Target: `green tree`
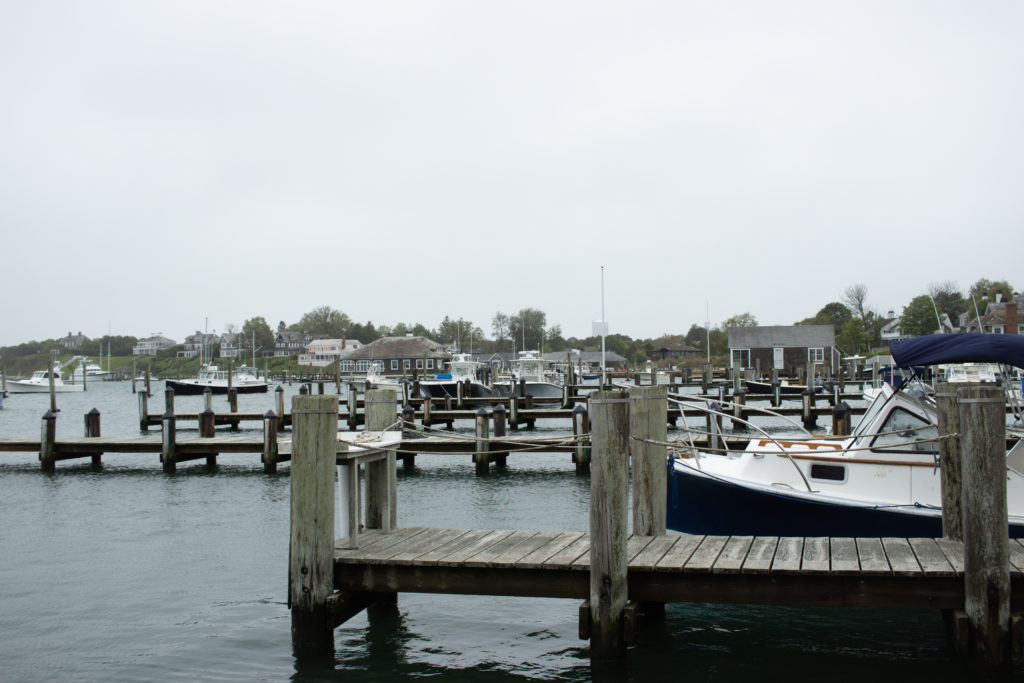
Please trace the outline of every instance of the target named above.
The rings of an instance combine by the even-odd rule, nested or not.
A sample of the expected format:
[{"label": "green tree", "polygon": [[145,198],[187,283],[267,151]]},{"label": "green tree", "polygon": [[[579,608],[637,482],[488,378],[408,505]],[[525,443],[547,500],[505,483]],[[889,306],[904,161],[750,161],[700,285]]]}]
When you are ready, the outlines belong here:
[{"label": "green tree", "polygon": [[940,282],[929,285],[929,294],[932,298],[940,314],[948,315],[952,323],[956,326],[961,315],[967,311],[967,302],[961,293],[956,283],[951,281]]},{"label": "green tree", "polygon": [[526,308],[513,315],[509,316],[509,334],[519,351],[524,349],[539,350],[546,325],[546,314],[538,309]]},{"label": "green tree", "polygon": [[562,335],[562,331],[561,326],[556,324],[552,326],[545,331],[545,343],[544,347],[546,351],[563,350],[566,346],[566,341]]},{"label": "green tree", "polygon": [[927,295],[921,295],[914,298],[903,310],[900,320],[900,325],[904,334],[910,336],[918,336],[935,333],[939,329],[931,297]]},{"label": "green tree", "polygon": [[981,315],[984,315],[988,304],[996,302],[996,294],[999,293],[1008,300],[1011,298],[1014,291],[1011,285],[1006,281],[992,281],[982,278],[973,284],[969,291],[969,297],[972,301],[965,302],[968,311],[973,312],[973,306],[976,305]]},{"label": "green tree", "polygon": [[745,313],[738,314],[731,317],[722,322],[721,327],[722,330],[727,332],[730,327],[754,327],[758,325],[757,318],[748,312]]},{"label": "green tree", "polygon": [[799,325],[833,325],[837,333],[844,328],[847,322],[851,320],[853,316],[849,308],[841,302],[829,302],[812,317],[803,320],[797,323]]},{"label": "green tree", "polygon": [[501,312],[497,312],[492,319],[491,323],[492,331],[495,341],[500,345],[505,340],[510,338],[510,325],[509,316]]},{"label": "green tree", "polygon": [[454,320],[446,316],[432,336],[435,341],[444,344],[457,344],[460,351],[468,351],[472,345],[484,339],[483,331],[471,322],[462,318]]},{"label": "green tree", "polygon": [[247,345],[252,345],[254,338],[257,352],[261,349],[264,354],[270,353],[274,350],[275,337],[274,333],[264,318],[261,316],[246,320],[242,327],[241,334]]},{"label": "green tree", "polygon": [[304,314],[296,324],[292,325],[290,329],[317,335],[325,335],[329,338],[337,339],[347,337],[352,326],[352,321],[346,314],[329,306],[324,305],[316,308]]},{"label": "green tree", "polygon": [[869,351],[868,336],[865,330],[864,322],[860,319],[851,317],[841,329],[837,330],[836,339],[836,344],[842,353],[849,355],[854,355]]}]

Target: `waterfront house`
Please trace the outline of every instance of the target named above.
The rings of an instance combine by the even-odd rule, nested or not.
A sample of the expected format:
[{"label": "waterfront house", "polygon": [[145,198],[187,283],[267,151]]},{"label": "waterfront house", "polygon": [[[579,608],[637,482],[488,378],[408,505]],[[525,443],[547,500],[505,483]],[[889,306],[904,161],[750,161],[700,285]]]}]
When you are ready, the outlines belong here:
[{"label": "waterfront house", "polygon": [[177,357],[186,358],[193,358],[202,354],[204,347],[207,360],[212,355],[212,351],[215,345],[219,343],[220,337],[214,333],[204,333],[197,330],[195,333],[187,336],[183,342],[182,349],[177,352]]},{"label": "waterfront house", "polygon": [[412,374],[414,368],[421,377],[425,373],[431,374],[442,370],[451,357],[441,344],[426,337],[409,335],[405,337],[383,337],[372,342],[361,346],[341,361],[341,371],[346,372],[366,372],[372,363],[383,363],[383,372],[391,375]]},{"label": "waterfront house", "polygon": [[668,345],[652,350],[652,359],[654,362],[665,361],[671,361],[681,359],[698,358],[702,356],[701,350],[685,344]]},{"label": "waterfront house", "polygon": [[87,337],[80,332],[76,335],[72,335],[70,331],[69,331],[67,336],[59,340],[58,344],[64,348],[70,350],[74,350],[80,348],[85,343],[89,341],[88,337]]},{"label": "waterfront house", "polygon": [[284,357],[293,355],[297,355],[303,352],[308,344],[314,340],[327,337],[321,334],[316,335],[305,332],[285,330],[280,330],[275,337],[274,357]]},{"label": "waterfront house", "polygon": [[133,347],[133,355],[144,355],[155,356],[159,350],[167,348],[176,345],[175,341],[157,334],[145,339],[139,340]]},{"label": "waterfront house", "polygon": [[334,364],[337,360],[346,358],[353,352],[363,345],[360,341],[353,339],[315,339],[307,345],[306,352],[299,355],[298,364],[303,366],[318,367],[325,367]]},{"label": "waterfront house", "polygon": [[834,325],[795,325],[785,326],[730,327],[728,331],[728,342],[730,353],[730,366],[738,363],[744,368],[759,368],[763,374],[774,368],[783,374],[796,375],[810,363],[830,368],[832,375],[838,372],[840,357],[834,341]]},{"label": "waterfront house", "polygon": [[221,333],[219,340],[219,357],[224,358],[235,358],[241,356],[241,342],[239,333]]},{"label": "waterfront house", "polygon": [[980,327],[977,313],[972,317],[966,314],[962,317],[964,332],[975,332],[1015,334],[1024,334],[1024,324],[1020,323],[1019,314],[1020,307],[1024,305],[1024,296],[1015,293],[1010,301],[997,294],[998,301],[987,304],[985,312],[980,321]]}]

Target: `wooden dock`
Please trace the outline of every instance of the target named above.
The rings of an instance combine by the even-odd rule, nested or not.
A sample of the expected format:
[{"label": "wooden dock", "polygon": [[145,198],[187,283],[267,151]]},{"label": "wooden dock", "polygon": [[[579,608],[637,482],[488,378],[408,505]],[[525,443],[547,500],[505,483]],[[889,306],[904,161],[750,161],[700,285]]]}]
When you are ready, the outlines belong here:
[{"label": "wooden dock", "polygon": [[[332,478],[336,398],[305,397],[294,429],[301,439],[293,453],[289,585],[293,645],[297,658],[333,651],[333,629],[374,602],[393,602],[398,592],[414,592],[567,598],[579,600],[579,637],[589,639],[594,662],[621,659],[641,617],[658,617],[666,602],[736,603],[809,606],[931,608],[945,610],[958,651],[973,657],[984,672],[1006,672],[1012,664],[1011,643],[1021,641],[1024,595],[1024,545],[1006,536],[1006,499],[1001,400],[990,387],[961,389],[960,422],[963,433],[963,538],[954,539],[698,536],[665,533],[665,393],[656,386],[621,392],[599,392],[590,403],[594,411],[590,522],[588,532],[398,527],[393,457],[365,465],[365,524],[360,521],[359,456],[348,458],[347,485],[338,487],[341,508],[349,514],[341,535],[323,520],[334,519],[335,498],[328,493]],[[378,412],[370,423],[381,428],[390,417]],[[389,402],[388,392],[379,392],[381,404]],[[969,496],[973,486],[986,494]]]},{"label": "wooden dock", "polygon": [[[964,602],[963,543],[946,539],[733,537],[668,534],[653,536],[627,536],[628,599],[645,602],[697,602],[821,606],[846,606],[961,609]],[[521,595],[588,600],[590,593],[590,535],[584,532],[424,528],[407,526],[392,533],[369,531],[359,537],[358,548],[347,548],[347,538],[339,539],[335,544],[333,585],[336,590],[373,593],[410,592],[497,595]],[[1012,540],[1011,556],[1012,610],[1024,610],[1024,546]]]}]

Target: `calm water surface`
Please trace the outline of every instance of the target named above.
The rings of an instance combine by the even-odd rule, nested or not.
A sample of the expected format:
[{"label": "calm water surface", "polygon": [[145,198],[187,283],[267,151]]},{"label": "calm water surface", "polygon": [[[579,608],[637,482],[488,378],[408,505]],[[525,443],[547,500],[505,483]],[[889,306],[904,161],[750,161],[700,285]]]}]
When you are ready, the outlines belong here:
[{"label": "calm water surface", "polygon": [[[263,475],[256,455],[220,456],[217,467],[188,462],[172,475],[163,474],[156,455],[107,455],[101,467],[62,461],[53,476],[40,473],[36,454],[0,454],[0,679],[7,681],[96,680],[393,680],[399,677],[428,677],[446,680],[684,680],[693,681],[826,680],[968,681],[968,672],[946,647],[940,615],[930,610],[796,609],[739,606],[669,605],[664,626],[644,632],[621,670],[591,671],[586,643],[577,638],[577,601],[401,594],[397,608],[366,612],[336,630],[334,657],[298,664],[291,655],[287,587],[289,484],[287,464],[278,475]],[[477,478],[469,456],[419,456],[415,469],[398,468],[399,524],[427,526],[586,530],[590,479],[576,476],[567,454],[510,456],[508,469]],[[138,409],[128,383],[97,383],[85,394],[59,396],[58,434],[81,435],[83,414],[94,406],[101,411],[103,435],[138,434]],[[11,395],[0,412],[0,436],[37,434],[49,396]],[[273,407],[273,395],[240,397],[240,409],[263,412]],[[181,412],[199,409],[201,397],[178,397]],[[162,384],[155,385],[153,405],[162,409]],[[226,398],[215,397],[215,410],[227,410]],[[568,426],[555,423],[543,429],[564,430]]]}]

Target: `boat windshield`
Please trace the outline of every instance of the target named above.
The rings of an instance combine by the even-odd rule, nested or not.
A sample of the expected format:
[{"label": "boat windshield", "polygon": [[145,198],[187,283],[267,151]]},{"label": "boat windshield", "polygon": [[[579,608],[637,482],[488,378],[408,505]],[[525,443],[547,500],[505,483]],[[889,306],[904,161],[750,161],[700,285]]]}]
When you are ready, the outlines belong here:
[{"label": "boat windshield", "polygon": [[892,452],[937,453],[938,428],[920,417],[901,407],[895,407],[888,416],[872,443],[872,450],[882,450]]}]

